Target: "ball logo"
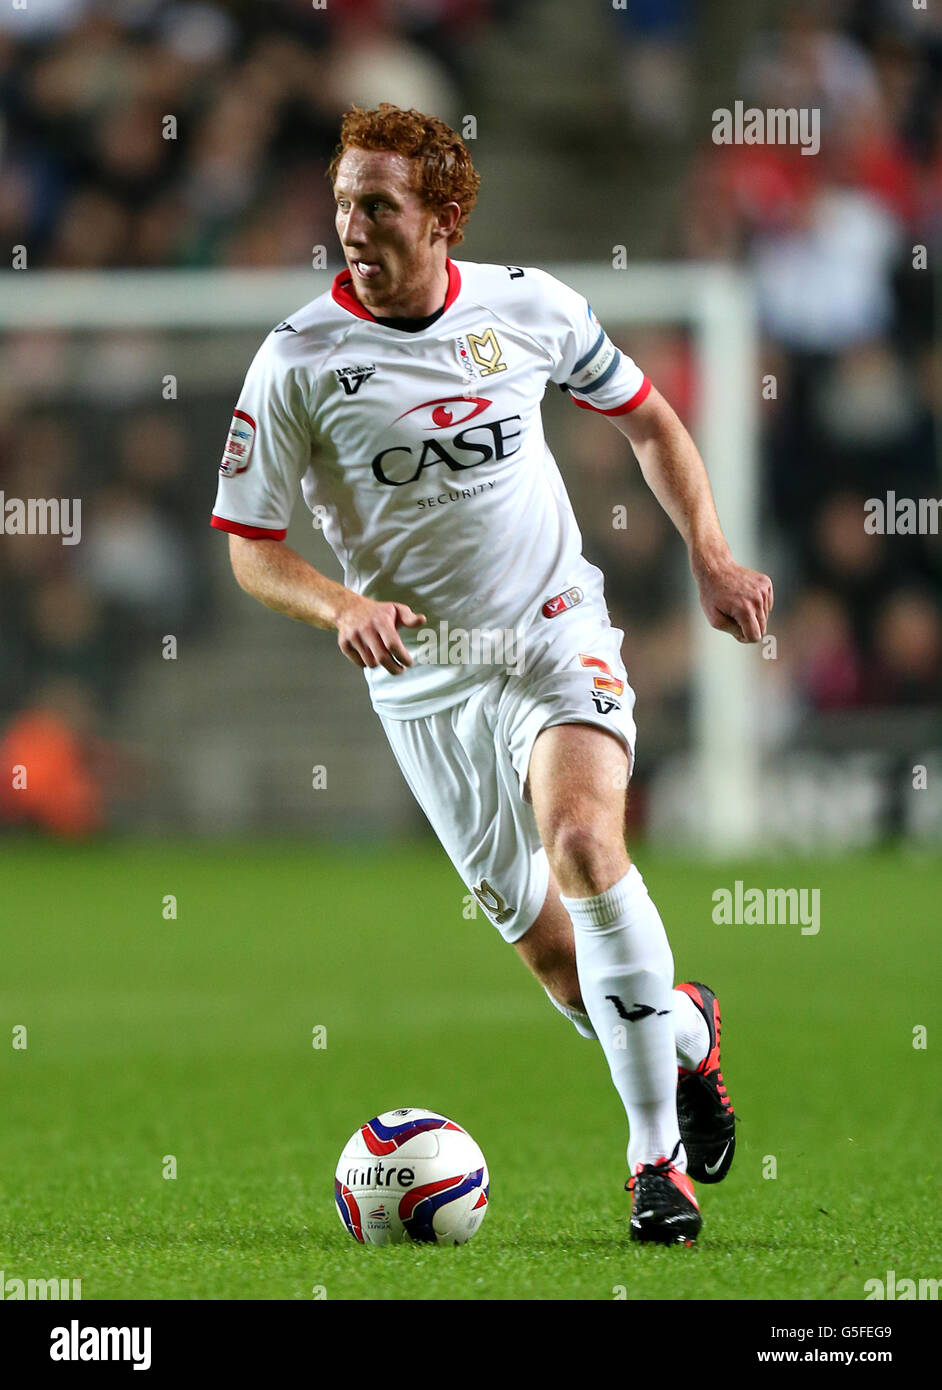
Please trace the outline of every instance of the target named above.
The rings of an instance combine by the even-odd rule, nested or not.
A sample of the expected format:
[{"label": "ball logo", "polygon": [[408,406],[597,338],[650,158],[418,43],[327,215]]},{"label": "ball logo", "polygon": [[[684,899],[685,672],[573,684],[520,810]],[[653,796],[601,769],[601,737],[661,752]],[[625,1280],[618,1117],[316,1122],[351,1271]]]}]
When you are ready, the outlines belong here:
[{"label": "ball logo", "polygon": [[257,427],[252,417],[242,410],[236,409],[233,415],[219,471],[224,477],[231,477],[245,472],[249,465]]},{"label": "ball logo", "polygon": [[349,1190],[358,1187],[378,1188],[395,1183],[398,1187],[407,1188],[415,1181],[414,1169],[407,1166],[386,1165],[381,1160],[367,1165],[355,1164],[347,1169],[344,1178],[344,1183]]},{"label": "ball logo", "polygon": [[404,1107],[375,1116],[351,1135],[335,1169],[334,1196],[339,1220],[356,1243],[375,1245],[397,1244],[406,1241],[452,1245],[462,1244],[473,1237],[483,1221],[488,1206],[489,1174],[482,1151],[468,1132],[440,1112]]}]

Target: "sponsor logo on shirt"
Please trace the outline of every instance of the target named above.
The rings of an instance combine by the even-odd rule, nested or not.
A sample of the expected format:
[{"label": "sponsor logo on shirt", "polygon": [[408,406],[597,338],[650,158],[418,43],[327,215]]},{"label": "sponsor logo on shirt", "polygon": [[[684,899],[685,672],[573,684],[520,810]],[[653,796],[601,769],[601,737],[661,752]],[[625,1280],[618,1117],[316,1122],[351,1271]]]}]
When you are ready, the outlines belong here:
[{"label": "sponsor logo on shirt", "polygon": [[395,425],[401,420],[418,412],[430,410],[429,421],[423,421],[421,417],[414,423],[427,429],[441,429],[464,424],[486,409],[492,404],[491,400],[481,397],[460,396],[439,399],[417,405],[404,412],[393,421]]},{"label": "sponsor logo on shirt", "polygon": [[252,417],[242,410],[236,409],[233,415],[219,471],[224,477],[231,477],[245,472],[249,465],[257,427]]},{"label": "sponsor logo on shirt", "polygon": [[[391,445],[379,451],[372,460],[373,473],[378,482],[390,486],[401,486],[418,481],[424,469],[443,463],[452,472],[463,472],[492,461],[501,462],[520,450],[520,416],[516,415],[489,422],[469,423],[489,408],[492,402],[484,397],[454,396],[421,403],[402,413],[391,425],[402,427],[401,422],[429,431],[432,436]],[[463,426],[444,440],[433,436],[438,431],[455,430],[455,426]]]}]

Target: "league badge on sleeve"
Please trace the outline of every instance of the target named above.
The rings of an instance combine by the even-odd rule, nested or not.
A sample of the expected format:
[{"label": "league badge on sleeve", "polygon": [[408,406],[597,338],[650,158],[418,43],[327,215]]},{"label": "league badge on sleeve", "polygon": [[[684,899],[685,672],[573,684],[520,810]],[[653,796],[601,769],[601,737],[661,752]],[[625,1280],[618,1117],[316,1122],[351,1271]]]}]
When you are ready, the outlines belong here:
[{"label": "league badge on sleeve", "polygon": [[255,421],[246,412],[236,409],[233,415],[219,471],[223,476],[231,477],[243,472],[248,468],[257,427]]},{"label": "league badge on sleeve", "polygon": [[541,612],[544,618],[553,618],[582,602],[584,597],[583,591],[577,587],[573,587],[559,594],[548,600],[542,605]]}]

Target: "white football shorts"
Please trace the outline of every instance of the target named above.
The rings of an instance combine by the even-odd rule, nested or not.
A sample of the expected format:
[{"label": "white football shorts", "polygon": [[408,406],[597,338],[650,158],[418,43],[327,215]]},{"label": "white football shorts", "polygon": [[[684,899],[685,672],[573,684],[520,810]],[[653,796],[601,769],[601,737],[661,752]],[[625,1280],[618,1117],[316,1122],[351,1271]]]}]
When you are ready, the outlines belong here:
[{"label": "white football shorts", "polygon": [[528,644],[522,674],[499,672],[476,688],[469,697],[439,712],[410,719],[380,718],[392,749],[409,786],[455,868],[506,941],[515,942],[526,933],[545,903],[550,869],[528,793],[527,778],[532,748],[542,729],[564,723],[587,723],[610,731],[624,743],[633,767],[636,730],[632,712],[635,700],[620,653],[624,633],[611,625],[603,601],[552,617]]}]

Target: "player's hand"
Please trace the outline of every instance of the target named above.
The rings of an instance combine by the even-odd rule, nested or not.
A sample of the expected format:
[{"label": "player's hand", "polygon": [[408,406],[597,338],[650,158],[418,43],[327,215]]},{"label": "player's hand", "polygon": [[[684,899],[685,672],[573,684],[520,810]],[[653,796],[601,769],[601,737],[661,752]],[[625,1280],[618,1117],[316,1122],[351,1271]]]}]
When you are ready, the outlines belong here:
[{"label": "player's hand", "polygon": [[399,636],[397,627],[418,628],[426,623],[426,615],[416,614],[407,603],[395,602],[378,602],[350,592],[335,619],[340,651],[358,667],[373,669],[380,665],[393,675],[400,674],[405,668],[413,665],[413,660]]},{"label": "player's hand", "polygon": [[771,580],[767,575],[738,565],[730,557],[717,564],[694,566],[694,574],[698,584],[701,605],[711,625],[715,628],[729,633],[742,643],[756,643],[765,635],[773,601],[773,589]]}]

